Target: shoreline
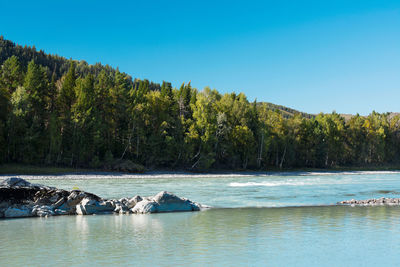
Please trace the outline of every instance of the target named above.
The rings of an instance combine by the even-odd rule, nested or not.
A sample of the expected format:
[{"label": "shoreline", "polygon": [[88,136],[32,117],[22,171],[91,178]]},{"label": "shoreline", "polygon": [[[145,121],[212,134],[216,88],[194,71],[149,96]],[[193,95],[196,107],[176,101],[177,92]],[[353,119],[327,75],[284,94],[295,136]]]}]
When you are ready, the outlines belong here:
[{"label": "shoreline", "polygon": [[32,180],[61,180],[66,179],[71,180],[94,179],[166,179],[177,178],[181,179],[206,178],[251,178],[275,176],[316,176],[345,175],[385,174],[396,174],[400,173],[400,170],[308,170],[274,171],[230,171],[213,171],[201,173],[196,173],[185,171],[150,171],[143,173],[133,173],[113,172],[89,170],[84,171],[49,173],[45,171],[42,173],[26,173],[22,172],[18,173],[6,173],[0,172],[0,178],[15,177]]},{"label": "shoreline", "polygon": [[262,171],[258,170],[210,170],[202,172],[193,172],[186,170],[171,170],[167,169],[151,170],[141,173],[134,173],[110,171],[95,169],[82,169],[62,167],[41,166],[11,163],[13,164],[4,164],[0,165],[0,177],[8,177],[12,176],[23,177],[29,176],[32,179],[49,179],[50,176],[53,179],[61,179],[66,178],[73,179],[72,176],[92,176],[88,179],[136,179],[152,178],[156,179],[163,178],[215,178],[219,177],[224,178],[256,177],[275,176],[301,176],[312,175],[359,174],[377,174],[400,173],[400,167],[395,165],[391,166],[351,167],[341,167],[325,169],[313,168],[283,169],[284,170],[272,169]]}]

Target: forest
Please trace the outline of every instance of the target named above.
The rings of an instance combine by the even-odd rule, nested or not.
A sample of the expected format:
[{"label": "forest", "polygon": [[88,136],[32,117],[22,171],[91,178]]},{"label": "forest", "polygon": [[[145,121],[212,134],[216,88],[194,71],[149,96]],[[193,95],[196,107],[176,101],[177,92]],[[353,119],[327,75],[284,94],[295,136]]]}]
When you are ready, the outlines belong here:
[{"label": "forest", "polygon": [[295,111],[284,107],[256,101],[248,101],[244,93],[233,93],[221,94],[216,90],[207,87],[201,90],[192,87],[190,82],[174,88],[171,83],[164,81],[160,84],[144,79],[135,79],[115,68],[98,63],[91,65],[84,61],[73,60],[39,51],[35,47],[21,46],[0,36],[0,163],[14,163],[82,168],[112,169],[116,162],[130,161],[147,169],[164,169],[202,171],[207,170],[257,170],[303,168],[331,168],[341,166],[379,166],[400,164],[400,116],[393,113],[372,113],[367,116],[354,115],[346,119],[338,113],[312,115]]}]

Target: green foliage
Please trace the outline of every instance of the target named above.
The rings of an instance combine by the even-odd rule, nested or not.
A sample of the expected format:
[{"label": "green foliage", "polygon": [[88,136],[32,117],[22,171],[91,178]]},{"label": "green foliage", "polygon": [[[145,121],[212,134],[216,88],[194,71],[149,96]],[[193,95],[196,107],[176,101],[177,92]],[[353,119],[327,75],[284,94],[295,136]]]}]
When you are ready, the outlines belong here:
[{"label": "green foliage", "polygon": [[26,163],[98,168],[125,171],[143,171],[147,168],[182,168],[201,171],[213,168],[236,169],[304,168],[331,168],[341,166],[356,166],[394,164],[400,164],[400,115],[372,113],[368,116],[356,115],[347,120],[337,113],[313,115],[298,112],[288,108],[267,103],[249,102],[243,93],[222,94],[207,87],[200,91],[192,87],[190,83],[183,83],[179,89],[172,87],[171,83],[164,81],[161,85],[147,80],[133,79],[128,75],[110,67],[99,64],[89,65],[83,61],[73,61],[57,56],[52,56],[28,47],[22,47],[0,38],[0,163]]},{"label": "green foliage", "polygon": [[24,87],[26,91],[29,96],[30,108],[31,108],[32,116],[37,117],[42,123],[44,118],[43,118],[46,107],[48,103],[48,82],[47,75],[44,69],[40,66],[35,64],[32,60],[28,65],[28,69],[25,76]]},{"label": "green foliage", "polygon": [[17,57],[13,55],[5,61],[1,67],[0,74],[0,87],[4,89],[9,91],[10,94],[12,94],[22,82],[23,74],[20,67],[19,62]]},{"label": "green foliage", "polygon": [[10,96],[8,91],[4,88],[0,87],[0,163],[5,162],[7,153],[7,130],[6,126],[8,115],[9,117],[10,105]]}]

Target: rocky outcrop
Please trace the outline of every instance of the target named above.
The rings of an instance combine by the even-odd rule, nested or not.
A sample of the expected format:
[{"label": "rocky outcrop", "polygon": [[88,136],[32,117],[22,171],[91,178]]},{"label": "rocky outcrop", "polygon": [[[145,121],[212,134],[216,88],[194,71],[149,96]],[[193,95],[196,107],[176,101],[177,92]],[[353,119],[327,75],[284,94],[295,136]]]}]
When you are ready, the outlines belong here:
[{"label": "rocky outcrop", "polygon": [[87,198],[86,198],[81,201],[81,203],[76,206],[76,213],[79,215],[89,215],[93,214],[110,213],[114,211],[115,207],[115,206],[112,201],[98,201],[93,199]]},{"label": "rocky outcrop", "polygon": [[400,198],[386,198],[382,197],[382,198],[375,199],[359,200],[354,200],[356,199],[342,201],[337,203],[338,205],[342,205],[361,206],[367,206],[386,205],[400,205]]},{"label": "rocky outcrop", "polygon": [[152,198],[147,199],[141,201],[136,204],[132,210],[133,213],[148,213],[161,212],[182,211],[200,211],[200,206],[196,203],[184,198],[181,198],[171,193],[165,192],[167,191],[162,191]]},{"label": "rocky outcrop", "polygon": [[153,197],[145,197],[135,196],[131,198],[111,199],[107,200],[93,194],[79,190],[75,190],[69,191],[37,184],[32,184],[27,181],[20,178],[8,178],[0,183],[0,218],[30,217],[34,216],[43,217],[58,215],[84,215],[114,213],[122,214],[139,213],[171,212],[182,211],[199,211],[202,207],[200,204],[164,191],[161,192]]},{"label": "rocky outcrop", "polygon": [[28,217],[32,216],[32,212],[29,208],[29,207],[21,205],[22,206],[11,206],[4,210],[4,217]]}]

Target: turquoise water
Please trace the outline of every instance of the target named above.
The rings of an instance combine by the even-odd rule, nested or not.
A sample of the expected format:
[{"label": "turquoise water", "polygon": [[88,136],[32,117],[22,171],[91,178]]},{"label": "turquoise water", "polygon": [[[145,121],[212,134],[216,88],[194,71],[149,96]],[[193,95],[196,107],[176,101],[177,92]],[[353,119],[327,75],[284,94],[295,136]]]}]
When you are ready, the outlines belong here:
[{"label": "turquoise water", "polygon": [[184,266],[188,265],[209,266],[398,266],[400,262],[400,207],[368,207],[312,206],[332,204],[338,201],[351,198],[389,197],[398,196],[400,189],[400,173],[370,173],[357,175],[347,174],[321,175],[274,176],[238,178],[130,179],[90,179],[80,176],[73,180],[37,180],[33,181],[69,189],[75,186],[102,196],[115,198],[136,195],[152,195],[161,190],[166,190],[216,208],[201,212],[140,215],[63,216],[58,217],[0,220],[0,266],[88,265],[139,266]]},{"label": "turquoise water", "polygon": [[69,175],[66,180],[59,176],[52,180],[30,176],[22,177],[34,182],[54,186],[69,190],[76,186],[83,190],[94,193],[106,198],[117,198],[133,196],[137,194],[143,196],[154,195],[160,191],[166,190],[209,206],[226,208],[249,207],[273,207],[319,205],[329,205],[347,199],[364,199],[380,197],[400,197],[400,173],[396,172],[372,172],[355,174],[347,173],[330,174],[326,173],[317,173],[293,175],[278,175],[250,177],[218,177],[174,178],[110,179],[103,179],[104,176],[91,176]]}]

